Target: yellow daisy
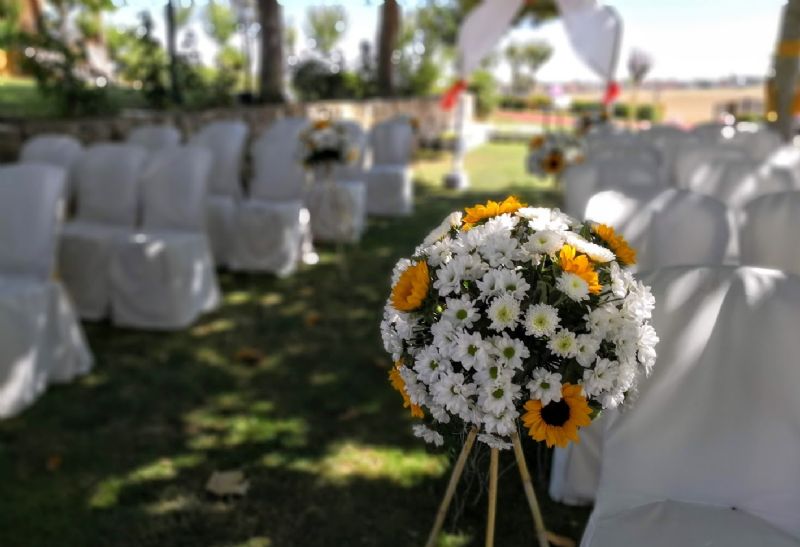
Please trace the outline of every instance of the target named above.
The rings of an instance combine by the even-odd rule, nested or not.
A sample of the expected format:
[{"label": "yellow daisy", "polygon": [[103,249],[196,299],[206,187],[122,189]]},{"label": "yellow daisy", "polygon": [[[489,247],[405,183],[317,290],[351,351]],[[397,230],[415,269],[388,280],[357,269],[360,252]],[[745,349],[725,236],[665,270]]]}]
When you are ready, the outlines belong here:
[{"label": "yellow daisy", "polygon": [[588,257],[582,254],[579,255],[574,247],[570,245],[564,245],[560,252],[560,265],[563,271],[577,275],[587,283],[592,294],[600,294],[602,287],[599,281],[599,275],[594,269]]},{"label": "yellow daisy", "polygon": [[631,247],[625,239],[621,235],[617,234],[613,228],[604,224],[595,224],[592,228],[595,234],[603,240],[621,263],[625,265],[632,265],[636,263],[637,257],[636,250]]},{"label": "yellow daisy", "polygon": [[402,365],[402,361],[398,361],[389,373],[390,384],[402,395],[404,403],[404,408],[410,408],[411,410],[412,417],[419,418],[424,418],[424,413],[421,407],[412,403],[406,389],[405,383],[401,375],[399,370]]},{"label": "yellow daisy", "polygon": [[561,173],[565,167],[565,161],[563,153],[559,151],[553,151],[553,152],[541,160],[541,167],[546,174],[555,175]]},{"label": "yellow daisy", "polygon": [[544,441],[548,448],[555,446],[563,448],[567,446],[570,441],[579,442],[578,428],[588,426],[591,422],[591,410],[585,398],[579,385],[565,384],[562,387],[562,399],[557,402],[552,401],[543,406],[540,400],[530,400],[523,405],[527,412],[522,416],[524,426],[529,429],[529,435],[536,441]]},{"label": "yellow daisy", "polygon": [[430,285],[430,278],[428,266],[424,260],[406,268],[403,272],[392,290],[391,299],[393,305],[398,311],[408,312],[416,310],[421,306],[428,294]]},{"label": "yellow daisy", "polygon": [[481,221],[507,213],[513,213],[527,205],[522,203],[514,196],[510,196],[500,203],[490,200],[485,204],[477,204],[473,207],[465,208],[466,215],[463,220],[463,225],[468,228]]}]

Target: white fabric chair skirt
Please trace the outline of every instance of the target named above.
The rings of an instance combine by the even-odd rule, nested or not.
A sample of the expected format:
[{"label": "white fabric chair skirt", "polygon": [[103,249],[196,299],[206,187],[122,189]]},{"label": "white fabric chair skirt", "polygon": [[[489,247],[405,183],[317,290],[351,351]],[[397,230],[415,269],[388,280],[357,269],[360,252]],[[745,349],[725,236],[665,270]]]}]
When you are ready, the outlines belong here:
[{"label": "white fabric chair skirt", "polygon": [[261,271],[286,276],[293,273],[302,257],[310,235],[310,214],[301,201],[278,201],[246,200],[240,204],[235,216],[233,246],[229,263],[231,270],[248,271]]},{"label": "white fabric chair skirt", "polygon": [[565,448],[555,448],[553,453],[549,487],[549,495],[554,501],[573,506],[588,506],[594,503],[599,481],[599,476],[602,454],[602,438],[606,412],[591,424],[579,431],[580,443],[571,443]]},{"label": "white fabric chair skirt", "polygon": [[206,230],[213,258],[216,265],[221,266],[228,266],[231,260],[232,244],[234,237],[234,226],[236,222],[237,202],[236,198],[224,195],[209,195],[206,199]]},{"label": "white fabric chair skirt", "polygon": [[364,182],[358,181],[337,181],[333,182],[316,182],[309,191],[307,198],[307,204],[311,217],[311,226],[314,239],[318,241],[353,243],[359,240],[365,228],[366,220],[366,186]]},{"label": "white fabric chair skirt", "polygon": [[113,323],[119,326],[163,330],[175,330],[185,328],[195,321],[200,314],[215,309],[220,302],[220,293],[216,278],[213,262],[206,237],[202,234],[173,231],[150,231],[136,233],[118,242],[111,261],[110,274],[112,313]]},{"label": "white fabric chair skirt", "polygon": [[367,213],[371,215],[386,216],[407,216],[413,213],[413,187],[412,172],[410,168],[404,165],[376,165],[366,173],[367,181]]},{"label": "white fabric chair skirt", "polygon": [[93,359],[68,297],[61,284],[55,281],[40,282],[27,279],[0,277],[0,418],[14,416],[32,404],[45,390],[49,383],[64,383],[88,372],[92,367]]},{"label": "white fabric chair skirt", "polygon": [[93,321],[101,320],[108,316],[111,300],[111,291],[108,273],[116,244],[130,235],[132,231],[128,228],[78,220],[63,225],[58,254],[58,262],[59,274],[68,288],[78,313],[82,319]]}]

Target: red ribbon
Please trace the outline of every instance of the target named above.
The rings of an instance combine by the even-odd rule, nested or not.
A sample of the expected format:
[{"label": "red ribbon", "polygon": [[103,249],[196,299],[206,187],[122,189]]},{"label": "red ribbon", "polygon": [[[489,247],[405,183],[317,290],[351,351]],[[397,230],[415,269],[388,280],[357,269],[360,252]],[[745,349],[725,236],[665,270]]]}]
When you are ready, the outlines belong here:
[{"label": "red ribbon", "polygon": [[614,102],[619,96],[621,92],[621,89],[618,83],[614,81],[608,83],[603,100],[603,105],[608,105]]},{"label": "red ribbon", "polygon": [[465,91],[467,87],[466,80],[460,79],[451,86],[443,95],[440,102],[440,105],[443,110],[448,111],[452,110],[456,104],[461,93]]}]

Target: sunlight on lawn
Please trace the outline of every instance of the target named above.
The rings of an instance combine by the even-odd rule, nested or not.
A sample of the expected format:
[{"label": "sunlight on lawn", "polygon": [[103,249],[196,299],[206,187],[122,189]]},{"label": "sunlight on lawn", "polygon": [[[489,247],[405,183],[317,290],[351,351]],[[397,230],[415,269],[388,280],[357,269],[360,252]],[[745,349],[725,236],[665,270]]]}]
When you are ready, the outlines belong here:
[{"label": "sunlight on lawn", "polygon": [[323,483],[343,485],[356,478],[372,480],[386,480],[403,487],[414,487],[424,479],[442,476],[449,467],[449,461],[445,454],[429,454],[423,449],[400,449],[392,447],[370,446],[351,441],[333,446],[324,457],[318,460],[300,458],[292,460],[280,453],[272,453],[265,456],[262,461],[263,465],[270,468],[284,467],[289,469],[318,475]]}]

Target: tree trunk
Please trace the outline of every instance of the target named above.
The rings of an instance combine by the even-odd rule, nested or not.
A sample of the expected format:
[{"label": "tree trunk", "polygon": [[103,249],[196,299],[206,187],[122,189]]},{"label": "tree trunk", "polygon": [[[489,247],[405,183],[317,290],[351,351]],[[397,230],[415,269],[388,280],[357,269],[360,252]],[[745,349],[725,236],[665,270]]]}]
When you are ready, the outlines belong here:
[{"label": "tree trunk", "polygon": [[282,18],[282,9],[277,0],[258,0],[259,16],[261,31],[261,43],[260,92],[261,100],[267,102],[285,102],[284,85],[283,25]]},{"label": "tree trunk", "polygon": [[782,136],[787,142],[794,137],[796,128],[793,109],[800,66],[800,0],[789,0],[784,10],[775,63],[775,81],[778,118],[777,122],[778,128]]},{"label": "tree trunk", "polygon": [[381,19],[379,39],[378,60],[377,72],[379,93],[383,96],[392,96],[395,90],[394,85],[392,56],[396,47],[400,30],[400,9],[396,0],[385,0],[381,12]]},{"label": "tree trunk", "polygon": [[177,73],[176,46],[176,30],[174,4],[172,0],[168,0],[165,10],[167,42],[167,46],[169,61],[169,69],[172,99],[175,104],[182,104],[183,100]]}]

